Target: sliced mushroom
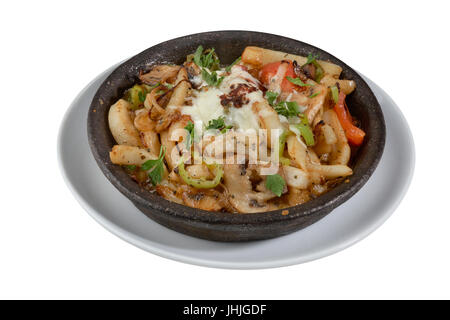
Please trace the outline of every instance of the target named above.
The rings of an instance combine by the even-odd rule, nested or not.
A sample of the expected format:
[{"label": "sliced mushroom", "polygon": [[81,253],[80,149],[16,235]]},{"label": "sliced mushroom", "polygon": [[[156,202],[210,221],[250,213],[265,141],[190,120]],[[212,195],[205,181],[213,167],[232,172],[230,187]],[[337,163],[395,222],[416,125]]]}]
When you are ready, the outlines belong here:
[{"label": "sliced mushroom", "polygon": [[302,67],[301,68],[302,72],[310,79],[314,80],[316,76],[316,67],[311,63],[309,64],[307,64]]},{"label": "sliced mushroom", "polygon": [[195,64],[196,63],[192,61],[184,63],[184,66],[186,69],[188,73],[189,77],[194,76],[200,75],[201,71],[201,69]]},{"label": "sliced mushroom", "polygon": [[181,111],[177,108],[182,106],[190,88],[190,84],[187,80],[187,73],[184,67],[179,69],[173,90],[170,99],[167,103],[167,108],[164,110],[154,98],[154,95],[156,88],[147,96],[150,100],[148,104],[151,105],[150,117],[152,120],[156,120],[156,124],[155,131],[159,133],[166,130],[171,124],[181,118]]},{"label": "sliced mushroom", "polygon": [[303,72],[302,67],[298,64],[296,60],[295,59],[293,63],[294,71],[294,72],[298,78],[299,78],[304,82],[306,82],[308,79],[307,75]]},{"label": "sliced mushroom", "polygon": [[168,65],[156,65],[158,66],[153,67],[151,71],[146,73],[142,73],[139,75],[139,79],[144,83],[152,86],[157,84],[158,83],[162,83],[171,78],[174,78],[177,74],[180,68],[180,66]]},{"label": "sliced mushroom", "polygon": [[259,182],[255,189],[262,191],[253,191],[252,184],[250,177],[254,173],[251,169],[243,170],[242,165],[236,164],[226,164],[224,167],[224,182],[229,194],[229,201],[234,208],[239,212],[244,213],[250,213],[274,210],[277,208],[274,204],[266,202],[276,197],[272,192],[266,189],[263,183]]}]

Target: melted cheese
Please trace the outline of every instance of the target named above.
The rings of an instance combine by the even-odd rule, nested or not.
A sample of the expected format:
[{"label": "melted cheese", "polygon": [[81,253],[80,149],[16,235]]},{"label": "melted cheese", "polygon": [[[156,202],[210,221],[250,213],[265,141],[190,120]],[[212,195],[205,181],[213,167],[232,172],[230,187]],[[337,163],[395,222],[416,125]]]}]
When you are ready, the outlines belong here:
[{"label": "melted cheese", "polygon": [[[207,91],[202,90],[194,92],[197,94],[192,99],[192,106],[185,106],[181,108],[182,114],[190,115],[194,122],[201,122],[205,127],[209,121],[224,116],[226,124],[231,124],[235,129],[244,130],[253,129],[258,131],[259,127],[258,116],[252,110],[252,106],[255,102],[264,101],[263,94],[259,89],[246,95],[249,101],[240,108],[230,107],[224,108],[221,104],[220,96],[224,94],[228,94],[231,90],[230,86],[242,83],[257,87],[260,82],[249,74],[249,73],[239,66],[234,66],[231,70],[231,74],[225,77],[219,88],[209,87]],[[218,72],[220,75],[222,72]]]},{"label": "melted cheese", "polygon": [[218,89],[214,88],[210,88],[206,91],[199,91],[196,97],[192,99],[193,106],[186,106],[182,108],[182,114],[190,115],[194,122],[201,122],[206,126],[210,120],[218,118],[225,115],[223,107],[220,102],[220,96],[224,93]]},{"label": "melted cheese", "polygon": [[240,130],[245,131],[249,129],[259,130],[259,125],[258,120],[255,116],[252,110],[251,104],[247,104],[239,108],[231,108],[227,118],[228,118],[228,122],[232,123],[234,127]]}]

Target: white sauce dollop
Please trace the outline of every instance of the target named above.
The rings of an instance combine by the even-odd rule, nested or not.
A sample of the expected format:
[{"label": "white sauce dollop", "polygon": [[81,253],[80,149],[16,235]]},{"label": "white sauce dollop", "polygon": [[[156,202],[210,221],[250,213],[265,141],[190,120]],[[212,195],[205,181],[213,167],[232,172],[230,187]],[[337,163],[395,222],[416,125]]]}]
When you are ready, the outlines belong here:
[{"label": "white sauce dollop", "polygon": [[[192,98],[192,106],[185,106],[180,109],[182,113],[190,116],[195,123],[201,122],[205,127],[209,121],[224,116],[227,124],[233,125],[234,129],[242,130],[244,131],[250,129],[259,130],[259,125],[258,116],[252,110],[252,105],[256,102],[260,102],[264,101],[263,93],[258,87],[259,81],[252,76],[240,66],[234,66],[231,70],[230,75],[226,75],[219,88],[210,87],[206,90],[194,90],[195,97]],[[249,101],[240,108],[236,108],[233,106],[224,108],[221,104],[220,95],[227,94],[232,90],[230,86],[239,84],[246,84],[257,88],[257,90],[246,95]],[[216,73],[220,74],[224,74],[223,70]],[[195,81],[200,83],[200,79],[195,79]]]}]

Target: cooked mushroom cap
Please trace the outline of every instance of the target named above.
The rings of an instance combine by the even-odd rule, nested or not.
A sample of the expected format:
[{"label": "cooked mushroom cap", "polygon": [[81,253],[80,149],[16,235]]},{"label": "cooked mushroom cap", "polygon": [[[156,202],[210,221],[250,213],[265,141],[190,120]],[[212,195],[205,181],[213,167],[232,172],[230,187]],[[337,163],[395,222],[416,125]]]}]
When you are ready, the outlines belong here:
[{"label": "cooked mushroom cap", "polygon": [[180,68],[180,66],[168,65],[158,65],[154,67],[153,67],[151,71],[147,73],[139,75],[139,79],[144,83],[152,86],[158,83],[158,82],[161,83],[165,81],[170,78],[172,78],[176,76]]}]

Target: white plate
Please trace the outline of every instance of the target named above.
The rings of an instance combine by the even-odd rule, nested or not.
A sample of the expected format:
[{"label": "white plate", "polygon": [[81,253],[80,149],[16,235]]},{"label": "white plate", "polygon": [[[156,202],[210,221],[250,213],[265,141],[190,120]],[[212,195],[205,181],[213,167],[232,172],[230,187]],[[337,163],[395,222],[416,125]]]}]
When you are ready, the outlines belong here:
[{"label": "white plate", "polygon": [[100,75],[85,87],[73,102],[66,114],[60,128],[58,143],[58,156],[61,170],[67,184],[81,205],[93,218],[107,229],[121,238],[143,249],[155,254],[182,262],[212,267],[243,269],[270,268],[297,264],[316,259],[335,253],[363,239],[382,224],[394,211],[404,196],[408,188],[413,174],[415,158],[413,139],[406,120],[392,99],[377,85],[365,78],[374,92],[384,112],[387,130],[386,144],[383,156],[377,169],[364,187],[354,196],[320,221],[300,231],[275,239],[243,243],[223,243],[204,240],[184,235],[163,227],[144,215],[106,179],[98,167],[88,146],[86,122],[88,110],[92,99],[100,84],[115,67],[114,66]]}]

